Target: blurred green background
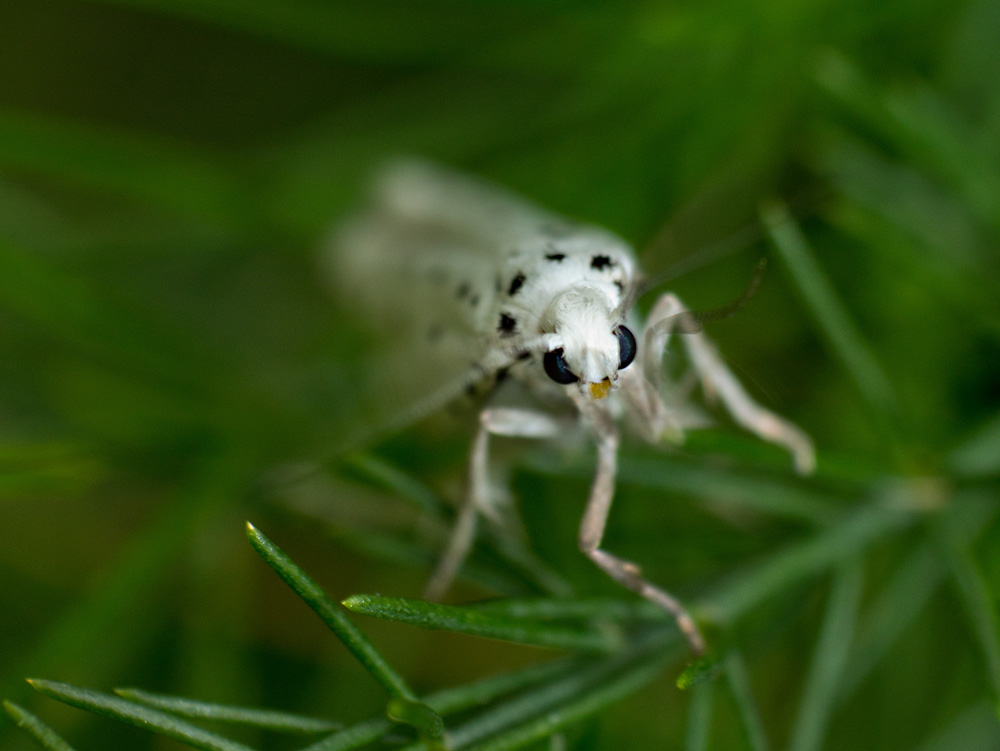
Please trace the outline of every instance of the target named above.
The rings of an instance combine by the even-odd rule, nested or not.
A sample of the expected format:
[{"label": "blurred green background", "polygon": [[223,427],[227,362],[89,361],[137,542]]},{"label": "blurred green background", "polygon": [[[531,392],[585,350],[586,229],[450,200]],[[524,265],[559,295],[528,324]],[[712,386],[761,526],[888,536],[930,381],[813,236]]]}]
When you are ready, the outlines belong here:
[{"label": "blurred green background", "polygon": [[[757,207],[786,201],[794,218],[750,235],[730,256],[671,282],[695,309],[722,305],[738,295],[761,255],[773,259],[760,290],[743,312],[708,329],[735,370],[761,402],[805,428],[820,447],[817,476],[795,479],[783,453],[744,437],[726,422],[673,453],[627,443],[608,547],[644,564],[648,575],[718,617],[724,581],[735,618],[716,617],[712,638],[742,654],[763,736],[746,735],[738,702],[716,690],[710,747],[866,749],[998,749],[1000,668],[995,602],[1000,586],[1000,69],[1000,4],[992,0],[957,2],[631,2],[215,0],[5,1],[0,7],[0,693],[34,710],[80,749],[179,747],[32,695],[22,677],[48,677],[106,690],[125,684],[210,700],[311,712],[351,722],[382,710],[384,694],[250,550],[242,527],[248,517],[290,553],[338,600],[359,591],[418,596],[445,532],[411,497],[458,498],[471,424],[415,426],[343,461],[353,437],[370,428],[361,365],[373,342],[357,312],[340,308],[316,260],[336,217],[358,200],[369,169],[393,154],[417,154],[490,178],[563,213],[611,228],[640,248],[656,273],[759,225]],[[625,597],[575,551],[575,534],[593,458],[533,445],[513,454],[512,484],[534,549],[581,594]],[[550,657],[550,652],[359,618],[354,619],[421,693]],[[690,696],[673,687],[681,659],[662,678],[568,733],[569,749],[689,749]],[[480,575],[455,587],[453,602],[538,592],[529,579],[487,550],[473,561]],[[891,508],[895,522],[859,530],[858,512]],[[778,556],[814,539],[833,539],[813,559]],[[408,499],[373,476],[421,484]],[[2,727],[2,748],[29,748],[28,738]]]}]

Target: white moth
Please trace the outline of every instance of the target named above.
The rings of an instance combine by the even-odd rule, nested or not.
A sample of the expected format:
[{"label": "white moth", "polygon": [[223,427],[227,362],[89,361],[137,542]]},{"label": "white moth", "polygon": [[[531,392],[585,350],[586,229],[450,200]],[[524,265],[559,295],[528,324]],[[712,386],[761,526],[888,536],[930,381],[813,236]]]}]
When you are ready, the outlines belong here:
[{"label": "white moth", "polygon": [[[665,375],[664,358],[675,333],[686,349],[690,366],[706,394],[716,397],[742,427],[791,451],[798,472],[810,472],[815,462],[811,440],[795,426],[756,403],[741,386],[675,294],[664,294],[653,306],[643,325],[631,310],[642,281],[631,247],[608,231],[557,217],[500,189],[422,162],[405,160],[386,167],[375,182],[370,205],[339,229],[330,259],[343,296],[371,317],[413,338],[412,355],[395,357],[398,367],[382,387],[388,403],[402,390],[427,393],[412,415],[440,406],[469,386],[510,376],[531,397],[528,406],[511,407],[489,402],[480,414],[470,458],[467,496],[450,543],[427,589],[439,596],[450,583],[473,543],[477,514],[495,517],[496,501],[488,480],[490,438],[497,435],[550,440],[582,426],[597,440],[597,467],[579,533],[579,549],[615,580],[671,613],[695,653],[704,652],[704,641],[692,617],[672,595],[643,578],[638,566],[601,548],[614,491],[620,423],[623,419],[645,439],[656,442],[699,424],[679,383]],[[423,383],[425,373],[438,384]]]}]

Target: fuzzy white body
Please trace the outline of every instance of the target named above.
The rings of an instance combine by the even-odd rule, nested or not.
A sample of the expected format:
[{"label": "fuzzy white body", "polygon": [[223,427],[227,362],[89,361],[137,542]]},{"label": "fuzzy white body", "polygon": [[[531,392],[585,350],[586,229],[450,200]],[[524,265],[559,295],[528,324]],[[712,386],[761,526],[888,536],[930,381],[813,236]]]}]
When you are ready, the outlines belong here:
[{"label": "fuzzy white body", "polygon": [[[399,372],[391,373],[386,392],[404,384],[425,404],[414,413],[442,403],[470,385],[511,375],[536,396],[534,409],[484,408],[470,458],[469,490],[450,545],[429,587],[437,595],[451,582],[474,539],[476,513],[494,514],[488,479],[489,438],[494,435],[555,439],[567,430],[565,421],[553,416],[573,404],[597,440],[598,465],[579,536],[581,550],[612,577],[671,612],[696,653],[705,647],[693,620],[672,596],[642,578],[638,567],[600,548],[613,493],[618,439],[617,420],[623,413],[644,438],[658,442],[666,431],[676,436],[692,425],[683,406],[664,397],[674,384],[662,382],[662,358],[687,311],[675,296],[666,294],[654,305],[642,330],[630,311],[641,282],[632,248],[610,232],[564,220],[497,188],[420,162],[400,162],[387,168],[376,182],[370,207],[343,226],[337,236],[330,262],[342,294],[360,309],[410,340],[419,355],[398,357]],[[702,332],[689,330],[682,337],[691,367],[705,391],[718,398],[741,426],[789,449],[800,472],[811,471],[814,453],[808,437],[792,424],[756,404],[733,376]]]}]

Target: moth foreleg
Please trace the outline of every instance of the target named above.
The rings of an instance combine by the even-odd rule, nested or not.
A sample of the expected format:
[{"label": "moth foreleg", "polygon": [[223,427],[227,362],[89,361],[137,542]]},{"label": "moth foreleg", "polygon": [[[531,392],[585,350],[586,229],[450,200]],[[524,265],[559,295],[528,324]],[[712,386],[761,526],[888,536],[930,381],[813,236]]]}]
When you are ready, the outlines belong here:
[{"label": "moth foreleg", "polygon": [[472,446],[469,464],[467,493],[460,509],[447,547],[425,589],[427,599],[440,599],[450,586],[468,555],[475,540],[478,514],[482,514],[493,521],[500,522],[500,515],[491,492],[489,477],[489,449],[491,436],[502,436],[543,439],[557,437],[566,426],[564,422],[546,414],[529,410],[506,408],[487,408],[480,413],[479,424]]},{"label": "moth foreleg", "polygon": [[705,642],[694,620],[685,608],[674,596],[643,578],[638,565],[614,555],[601,548],[603,538],[613,498],[619,440],[617,428],[612,420],[608,419],[598,423],[597,466],[585,512],[579,530],[579,546],[581,551],[600,568],[619,583],[659,606],[672,616],[695,654],[700,655],[705,651]]},{"label": "moth foreleg", "polygon": [[[792,454],[797,471],[804,474],[811,472],[815,465],[815,453],[811,439],[795,425],[760,405],[750,396],[720,356],[712,343],[696,323],[692,314],[675,295],[668,293],[660,298],[651,311],[644,340],[666,346],[671,330],[678,331],[705,392],[718,398],[739,425],[766,440],[784,447]],[[650,367],[649,358],[654,356],[658,364],[662,355],[662,351],[645,353],[644,370]]]}]

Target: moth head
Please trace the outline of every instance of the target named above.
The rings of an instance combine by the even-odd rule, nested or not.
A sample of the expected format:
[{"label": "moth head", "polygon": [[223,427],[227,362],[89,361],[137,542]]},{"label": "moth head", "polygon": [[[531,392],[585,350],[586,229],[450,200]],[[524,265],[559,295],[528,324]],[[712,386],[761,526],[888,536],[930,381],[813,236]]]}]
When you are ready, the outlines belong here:
[{"label": "moth head", "polygon": [[619,372],[632,362],[636,353],[636,340],[631,331],[618,320],[607,293],[596,286],[575,288],[558,295],[549,308],[547,322],[562,345],[546,351],[543,356],[543,366],[548,377],[555,382],[564,385],[578,383],[582,393],[593,399],[603,399],[618,386]]}]

